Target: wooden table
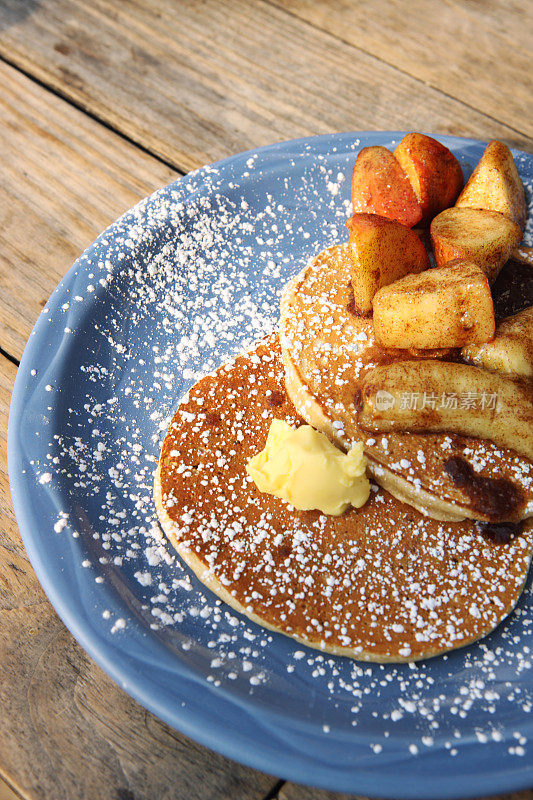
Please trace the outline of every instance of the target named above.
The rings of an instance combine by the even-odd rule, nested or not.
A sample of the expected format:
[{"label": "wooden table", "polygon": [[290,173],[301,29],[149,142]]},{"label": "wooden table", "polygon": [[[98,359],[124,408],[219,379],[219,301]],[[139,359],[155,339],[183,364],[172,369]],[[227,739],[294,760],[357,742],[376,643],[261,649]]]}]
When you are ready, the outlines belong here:
[{"label": "wooden table", "polygon": [[340,795],[301,787],[232,763],[171,730],[123,693],[78,646],[49,605],[29,565],[11,508],[6,468],[6,432],[9,401],[19,359],[36,317],[57,282],[78,255],[107,224],[142,197],[193,168],[240,151],[279,140],[340,130],[403,129],[501,139],[511,145],[533,152],[533,117],[531,103],[531,5],[525,0],[425,0],[358,2],[354,0],[223,0],[0,0],[0,579],[0,798],[159,800],[166,798],[249,800],[329,800]]}]

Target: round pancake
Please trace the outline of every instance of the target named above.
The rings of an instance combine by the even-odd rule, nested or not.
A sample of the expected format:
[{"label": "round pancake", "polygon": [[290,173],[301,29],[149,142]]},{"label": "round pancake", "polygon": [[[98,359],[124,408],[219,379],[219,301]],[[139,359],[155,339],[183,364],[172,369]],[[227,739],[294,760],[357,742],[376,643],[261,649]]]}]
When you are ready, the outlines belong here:
[{"label": "round pancake", "polygon": [[[289,283],[282,297],[280,331],[287,390],[298,411],[306,421],[326,433],[346,450],[356,441],[362,441],[369,460],[369,470],[377,482],[400,499],[423,513],[442,520],[474,519],[489,520],[482,500],[457,483],[444,467],[452,459],[463,458],[483,477],[509,480],[523,492],[524,503],[516,512],[515,520],[533,515],[533,466],[525,457],[489,441],[446,433],[417,434],[397,431],[385,434],[369,434],[357,426],[357,410],[354,402],[362,377],[374,366],[407,357],[404,351],[381,348],[375,341],[372,320],[355,314],[346,243],[326,249],[310,262],[306,268]],[[446,351],[409,352],[408,357],[450,357]]]},{"label": "round pancake", "polygon": [[303,422],[285,391],[284,374],[278,337],[274,333],[246,354],[199,381],[179,405],[166,434],[155,479],[154,495],[161,525],[177,551],[205,585],[236,610],[258,623],[325,652],[378,662],[410,661],[434,656],[475,641],[495,628],[515,606],[527,575],[533,543],[533,526],[529,523],[506,544],[489,540],[473,522],[440,522],[422,515],[375,485],[366,506],[337,517],[295,510],[279,498],[259,492],[245,471],[246,462],[264,446],[272,418],[280,418],[295,426]]}]

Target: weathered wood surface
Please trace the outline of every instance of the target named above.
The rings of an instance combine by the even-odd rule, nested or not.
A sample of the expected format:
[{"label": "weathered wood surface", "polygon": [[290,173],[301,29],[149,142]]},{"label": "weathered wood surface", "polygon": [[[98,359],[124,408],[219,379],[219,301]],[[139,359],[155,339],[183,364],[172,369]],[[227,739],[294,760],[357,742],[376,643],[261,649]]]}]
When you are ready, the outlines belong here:
[{"label": "weathered wood surface", "polygon": [[335,0],[321,4],[313,0],[271,0],[283,9],[414,77],[461,101],[472,108],[494,118],[529,136],[533,136],[533,104],[531,92],[531,53],[533,49],[533,5],[505,0],[485,0],[481,3],[461,0],[410,0],[404,3],[393,0],[374,0],[370,3]]},{"label": "weathered wood surface", "polygon": [[[4,0],[0,6],[0,55],[14,63],[183,171],[239,151],[283,139],[338,130],[391,129],[421,130],[487,138],[497,137],[524,148],[531,147],[531,131],[526,121],[504,111],[515,86],[494,96],[501,115],[492,117],[456,98],[456,93],[434,89],[422,79],[385,63],[385,51],[378,58],[353,45],[358,33],[352,31],[350,44],[344,29],[340,38],[262,0],[235,0],[173,3],[168,0],[92,0]],[[453,53],[458,34],[454,17],[447,17],[448,27],[441,23],[441,3],[437,3],[426,26],[442,38],[442,49]],[[492,73],[480,73],[490,88]],[[521,86],[528,81],[526,69]],[[410,48],[405,40],[398,47]],[[362,14],[370,5],[361,4]]]},{"label": "weathered wood surface", "polygon": [[[247,148],[297,136],[343,130],[406,128],[502,140],[533,151],[530,88],[530,13],[527,2],[413,0],[409,4],[378,0],[371,5],[348,0],[315,3],[310,0],[180,0],[0,0],[0,58],[0,125],[0,347],[18,359],[37,314],[64,271],[105,226],[135,202],[182,171]],[[0,800],[12,800],[13,791],[24,800],[87,798],[163,798],[261,800],[276,787],[275,779],[233,764],[175,733],[127,697],[80,649],[55,615],[29,565],[12,512],[7,482],[5,437],[8,401],[16,367],[0,355]],[[287,783],[279,790],[279,800],[348,800],[346,796]],[[533,791],[504,796],[506,800],[533,800]]]},{"label": "weathered wood surface", "polygon": [[17,367],[0,357],[0,772],[21,796],[33,800],[145,800],[179,798],[190,800],[261,800],[276,783],[275,779],[234,763],[202,747],[171,729],[128,697],[83,651],[64,627],[46,598],[28,562],[10,506],[6,464],[6,436],[8,405]]},{"label": "weathered wood surface", "polygon": [[89,245],[108,224],[143,197],[172,180],[177,173],[10,67],[0,62],[0,165],[0,227],[2,242],[0,249],[0,348],[19,359],[37,316],[55,286],[83,249]]}]

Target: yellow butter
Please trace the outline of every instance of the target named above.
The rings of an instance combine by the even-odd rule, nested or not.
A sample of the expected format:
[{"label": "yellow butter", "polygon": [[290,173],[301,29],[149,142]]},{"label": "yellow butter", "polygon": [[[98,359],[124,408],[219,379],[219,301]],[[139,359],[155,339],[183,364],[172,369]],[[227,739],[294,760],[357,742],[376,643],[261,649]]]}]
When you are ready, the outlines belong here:
[{"label": "yellow butter", "polygon": [[370,485],[365,473],[367,460],[363,452],[362,444],[358,443],[346,454],[332,444],[326,436],[306,424],[294,429],[283,421],[274,418],[270,427],[265,448],[248,462],[246,469],[260,491],[268,493],[287,501],[300,510],[320,510],[325,514],[340,515],[350,506],[360,507],[367,501],[370,491]]}]

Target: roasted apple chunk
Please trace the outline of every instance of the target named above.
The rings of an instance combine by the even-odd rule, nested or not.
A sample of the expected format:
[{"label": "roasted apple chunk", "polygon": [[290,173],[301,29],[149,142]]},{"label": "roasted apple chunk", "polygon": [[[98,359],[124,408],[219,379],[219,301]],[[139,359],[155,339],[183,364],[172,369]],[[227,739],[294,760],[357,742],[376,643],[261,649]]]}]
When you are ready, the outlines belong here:
[{"label": "roasted apple chunk", "polygon": [[418,236],[399,222],[375,214],[357,213],[349,220],[351,272],[355,309],[362,315],[370,315],[372,311],[372,300],[378,289],[409,274],[418,273],[430,267],[429,259],[425,249]]},{"label": "roasted apple chunk", "polygon": [[494,309],[489,283],[483,271],[473,263],[458,260],[444,267],[428,270],[416,275],[410,275],[380,289],[373,298],[373,323],[377,341],[384,347],[433,349],[437,348],[460,347],[469,343],[484,343],[493,338],[495,328]]},{"label": "roasted apple chunk", "polygon": [[421,133],[408,133],[394,151],[394,155],[405,172],[409,180],[422,209],[422,222],[427,223],[438,213],[454,204],[463,185],[463,174],[460,164],[450,150],[433,138]]},{"label": "roasted apple chunk", "polygon": [[485,369],[501,373],[525,377],[533,377],[533,306],[498,322],[493,340],[485,344],[465,346],[462,350],[462,356],[468,361]]},{"label": "roasted apple chunk", "polygon": [[371,146],[361,150],[355,162],[352,177],[352,200],[354,213],[364,212],[377,214],[397,221],[410,228],[418,223],[422,216],[422,210],[411,185],[401,166],[391,152],[383,146]]},{"label": "roasted apple chunk", "polygon": [[490,210],[502,213],[524,229],[527,215],[527,208],[523,184],[520,178],[511,152],[507,146],[500,141],[494,140],[489,143],[466,185],[456,202],[456,206]]},{"label": "roasted apple chunk", "polygon": [[462,207],[454,207],[442,211],[431,223],[430,231],[436,262],[439,267],[454,259],[460,258],[474,262],[484,271],[491,283],[495,280],[500,270],[522,238],[522,232],[519,226],[499,212]]}]

